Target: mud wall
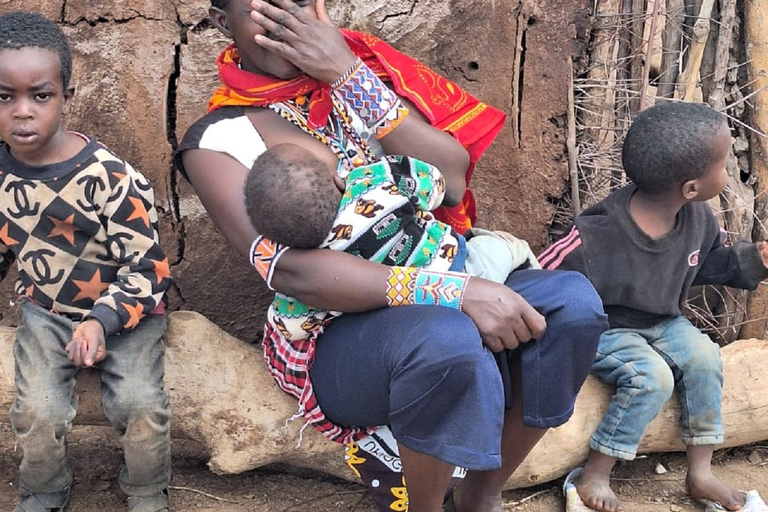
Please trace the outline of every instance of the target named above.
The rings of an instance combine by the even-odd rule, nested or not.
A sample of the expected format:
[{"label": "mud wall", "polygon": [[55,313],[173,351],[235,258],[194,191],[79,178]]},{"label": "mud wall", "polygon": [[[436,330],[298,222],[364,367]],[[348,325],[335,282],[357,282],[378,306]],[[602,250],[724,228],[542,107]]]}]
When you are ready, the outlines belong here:
[{"label": "mud wall", "polygon": [[[0,0],[0,11],[35,10],[60,23],[72,42],[75,61],[73,83],[77,91],[67,118],[68,127],[95,136],[144,172],[154,182],[162,237],[177,284],[171,294],[171,309],[190,309],[202,313],[240,339],[258,340],[269,293],[246,263],[234,255],[208,219],[194,192],[173,167],[171,154],[188,126],[204,112],[207,97],[217,82],[214,58],[227,42],[207,21],[208,0]],[[474,94],[509,114],[506,128],[477,167],[472,185],[478,200],[480,226],[508,230],[530,241],[534,249],[542,248],[553,209],[550,201],[564,192],[567,169],[565,138],[569,58],[581,66],[588,41],[590,2],[586,0],[362,0],[354,1],[328,0],[329,11],[338,24],[376,34],[402,50],[427,63]],[[2,304],[8,304],[13,275],[2,285]],[[3,325],[14,324],[14,314],[5,307],[0,310]]]}]

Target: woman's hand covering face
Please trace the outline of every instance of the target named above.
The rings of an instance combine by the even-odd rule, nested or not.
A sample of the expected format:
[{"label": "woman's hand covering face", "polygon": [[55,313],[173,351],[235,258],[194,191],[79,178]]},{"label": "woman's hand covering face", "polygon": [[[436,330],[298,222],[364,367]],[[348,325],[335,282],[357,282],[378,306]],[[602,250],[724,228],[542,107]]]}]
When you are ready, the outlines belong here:
[{"label": "woman's hand covering face", "polygon": [[333,83],[351,67],[356,59],[327,13],[324,0],[317,0],[314,6],[314,12],[306,7],[313,5],[313,0],[273,0],[269,2],[258,0],[252,0],[251,5],[253,9],[250,17],[265,30],[266,35],[256,35],[254,39],[258,45],[289,61],[308,75],[328,83]]}]

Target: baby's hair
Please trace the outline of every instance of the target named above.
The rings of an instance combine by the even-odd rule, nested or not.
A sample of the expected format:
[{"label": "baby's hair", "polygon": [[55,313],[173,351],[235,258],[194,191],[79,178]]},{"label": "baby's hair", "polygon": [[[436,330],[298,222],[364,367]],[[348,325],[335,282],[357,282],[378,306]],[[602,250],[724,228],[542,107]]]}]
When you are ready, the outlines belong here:
[{"label": "baby's hair", "polygon": [[258,232],[274,242],[297,248],[313,248],[318,246],[326,239],[336,217],[341,195],[333,181],[330,170],[325,163],[301,147],[291,144],[280,144],[262,153],[256,160],[246,179],[244,192],[246,208],[249,219]]},{"label": "baby's hair", "polygon": [[59,56],[63,88],[67,89],[70,82],[72,70],[72,57],[69,43],[61,28],[55,23],[39,14],[27,12],[11,12],[0,15],[0,50],[17,50],[32,47],[40,48],[54,52]]},{"label": "baby's hair", "polygon": [[623,144],[622,161],[625,172],[638,188],[649,193],[663,192],[676,185],[702,177],[714,160],[713,140],[726,124],[725,116],[707,105],[683,102],[664,102],[651,107],[643,111],[636,116],[627,133]]},{"label": "baby's hair", "polygon": [[214,7],[224,10],[228,7],[228,0],[211,0],[211,6]]}]

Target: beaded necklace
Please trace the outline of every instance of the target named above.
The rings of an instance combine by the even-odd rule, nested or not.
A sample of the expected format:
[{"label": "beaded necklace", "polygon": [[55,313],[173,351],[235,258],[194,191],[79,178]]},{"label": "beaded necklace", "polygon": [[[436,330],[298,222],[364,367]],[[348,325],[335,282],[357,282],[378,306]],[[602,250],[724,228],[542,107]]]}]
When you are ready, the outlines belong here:
[{"label": "beaded necklace", "polygon": [[295,99],[269,105],[270,109],[305,132],[329,147],[339,159],[337,170],[344,174],[353,168],[375,161],[376,157],[366,140],[363,139],[353,127],[352,123],[343,106],[336,98],[332,97],[334,115],[330,115],[326,125],[316,130],[309,127],[307,120],[308,116],[309,103],[306,97],[301,96]]}]

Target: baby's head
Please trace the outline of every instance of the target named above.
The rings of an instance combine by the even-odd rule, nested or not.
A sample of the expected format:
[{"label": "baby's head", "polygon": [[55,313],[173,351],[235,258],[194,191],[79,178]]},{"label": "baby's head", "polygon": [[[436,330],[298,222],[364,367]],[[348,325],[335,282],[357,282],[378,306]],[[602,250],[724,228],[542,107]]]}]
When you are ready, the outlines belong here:
[{"label": "baby's head", "polygon": [[313,248],[319,246],[326,238],[333,225],[341,197],[341,193],[334,183],[333,174],[335,170],[302,146],[290,143],[281,143],[267,150],[257,158],[248,174],[245,185],[245,201],[247,213],[253,225],[259,233],[275,242],[297,248]]},{"label": "baby's head", "polygon": [[706,200],[720,193],[726,184],[727,174],[725,170],[731,142],[730,133],[725,116],[707,105],[681,102],[664,102],[648,108],[637,115],[628,131],[623,144],[622,159],[624,169],[627,175],[641,191],[651,195],[658,195],[668,193],[689,182],[700,185],[694,200]]}]

